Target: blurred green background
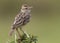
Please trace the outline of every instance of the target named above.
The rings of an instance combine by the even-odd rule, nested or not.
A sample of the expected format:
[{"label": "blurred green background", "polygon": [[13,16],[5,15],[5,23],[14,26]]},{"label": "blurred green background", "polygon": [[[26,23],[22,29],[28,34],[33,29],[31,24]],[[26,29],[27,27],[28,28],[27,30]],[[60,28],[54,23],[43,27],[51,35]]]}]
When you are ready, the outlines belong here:
[{"label": "blurred green background", "polygon": [[[11,25],[13,22],[14,18],[16,15],[20,10],[22,4],[26,3],[32,6],[33,6],[32,13],[32,17],[30,23],[29,23],[25,26],[23,27],[26,32],[27,30],[27,32],[32,34],[38,36],[38,42],[36,43],[60,43],[60,0],[0,0],[0,43],[5,43],[9,37],[8,38],[8,33],[10,29]],[[14,38],[14,36],[13,36],[9,39],[13,40]]]}]

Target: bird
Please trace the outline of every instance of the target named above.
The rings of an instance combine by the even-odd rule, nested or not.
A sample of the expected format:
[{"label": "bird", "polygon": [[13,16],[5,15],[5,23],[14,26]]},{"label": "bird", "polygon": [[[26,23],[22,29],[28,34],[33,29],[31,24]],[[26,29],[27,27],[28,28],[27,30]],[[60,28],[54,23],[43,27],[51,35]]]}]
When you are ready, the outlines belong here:
[{"label": "bird", "polygon": [[18,31],[19,27],[20,29],[24,34],[24,32],[22,28],[24,26],[28,23],[30,22],[31,16],[31,12],[32,6],[30,6],[27,4],[23,4],[20,11],[16,16],[11,26],[11,31],[10,29],[9,35],[12,36],[12,35],[15,30],[18,32],[19,36],[20,36],[19,32]]}]

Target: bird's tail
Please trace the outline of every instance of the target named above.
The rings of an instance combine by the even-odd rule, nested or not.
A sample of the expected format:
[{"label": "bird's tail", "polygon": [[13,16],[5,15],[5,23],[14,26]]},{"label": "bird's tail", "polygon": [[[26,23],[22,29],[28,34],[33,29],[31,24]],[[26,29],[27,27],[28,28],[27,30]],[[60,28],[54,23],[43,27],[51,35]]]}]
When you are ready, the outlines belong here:
[{"label": "bird's tail", "polygon": [[14,34],[15,37],[15,41],[14,39],[15,43],[17,43],[16,40],[17,39],[16,30],[15,31],[12,27],[9,34],[9,35],[7,39],[6,38],[6,43],[11,43],[12,42],[11,37],[9,37],[10,36],[13,34],[14,31],[15,36]]},{"label": "bird's tail", "polygon": [[9,33],[10,37],[13,33],[15,29],[15,28],[16,27],[12,26],[10,32]]}]

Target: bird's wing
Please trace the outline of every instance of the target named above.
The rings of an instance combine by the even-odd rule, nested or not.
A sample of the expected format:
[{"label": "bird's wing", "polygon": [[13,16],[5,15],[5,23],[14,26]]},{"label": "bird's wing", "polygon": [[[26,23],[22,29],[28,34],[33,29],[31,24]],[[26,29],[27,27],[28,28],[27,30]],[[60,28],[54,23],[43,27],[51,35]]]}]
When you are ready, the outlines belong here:
[{"label": "bird's wing", "polygon": [[21,13],[16,16],[13,24],[18,24],[22,22],[23,20],[22,13]]}]

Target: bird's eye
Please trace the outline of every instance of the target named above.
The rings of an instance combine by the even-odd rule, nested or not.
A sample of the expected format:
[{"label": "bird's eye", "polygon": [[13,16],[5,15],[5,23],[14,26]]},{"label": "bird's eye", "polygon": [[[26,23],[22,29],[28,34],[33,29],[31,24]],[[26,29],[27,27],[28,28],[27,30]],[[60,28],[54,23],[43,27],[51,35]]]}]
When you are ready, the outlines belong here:
[{"label": "bird's eye", "polygon": [[27,9],[29,8],[24,8]]}]

